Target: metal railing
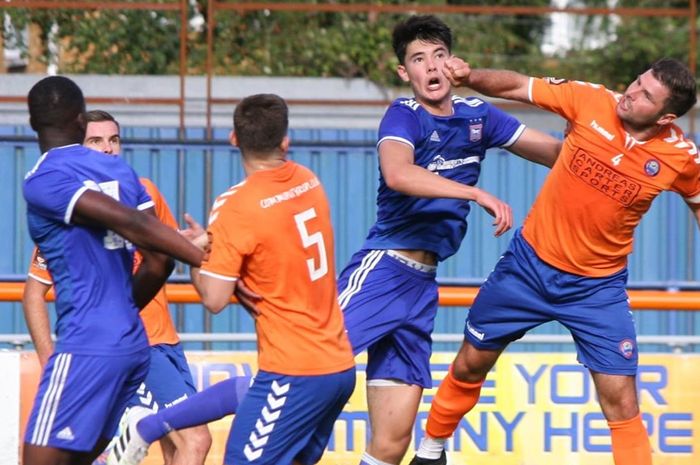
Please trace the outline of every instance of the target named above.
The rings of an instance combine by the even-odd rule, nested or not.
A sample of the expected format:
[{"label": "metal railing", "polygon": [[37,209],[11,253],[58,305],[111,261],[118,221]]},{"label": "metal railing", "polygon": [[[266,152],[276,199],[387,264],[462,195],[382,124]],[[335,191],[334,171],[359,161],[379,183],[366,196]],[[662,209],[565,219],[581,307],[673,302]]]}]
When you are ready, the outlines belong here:
[{"label": "metal railing", "polygon": [[[700,310],[700,291],[653,290],[628,289],[631,307],[636,310],[675,310],[696,311]],[[479,288],[472,286],[439,286],[439,305],[450,307],[467,307],[472,304]],[[692,346],[700,345],[700,335],[639,335],[636,340],[640,344],[654,344],[667,346],[675,352],[680,352]],[[252,333],[183,333],[179,335],[183,342],[255,342],[257,337]],[[200,299],[192,285],[185,283],[167,283],[166,292],[170,303],[199,303]],[[574,342],[569,334],[527,334],[515,343],[534,344],[540,343],[555,344],[569,344]],[[21,301],[25,282],[0,282],[0,301]],[[0,334],[0,343],[8,344],[17,349],[22,349],[32,341],[28,334]],[[437,343],[460,343],[464,337],[460,334],[433,333],[433,341]],[[47,296],[50,300],[54,298],[52,289]],[[230,303],[238,303],[233,296]]]}]

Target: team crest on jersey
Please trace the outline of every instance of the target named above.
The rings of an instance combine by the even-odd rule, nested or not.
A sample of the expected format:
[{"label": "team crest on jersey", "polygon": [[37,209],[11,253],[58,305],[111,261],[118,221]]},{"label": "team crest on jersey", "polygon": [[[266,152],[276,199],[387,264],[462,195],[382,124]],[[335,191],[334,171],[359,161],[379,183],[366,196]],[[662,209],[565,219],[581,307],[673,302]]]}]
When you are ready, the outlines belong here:
[{"label": "team crest on jersey", "polygon": [[659,173],[660,169],[660,165],[658,161],[654,159],[651,159],[646,162],[644,166],[644,170],[647,175],[652,177],[657,175]]},{"label": "team crest on jersey", "polygon": [[549,77],[545,77],[544,80],[545,81],[550,84],[555,85],[559,85],[568,82],[568,79],[562,78]]},{"label": "team crest on jersey", "polygon": [[634,355],[635,345],[633,340],[629,339],[623,339],[619,344],[619,349],[622,354],[626,359],[630,359]]},{"label": "team crest on jersey", "polygon": [[469,138],[470,142],[478,142],[482,139],[482,135],[483,123],[479,123],[475,124],[469,124]]}]

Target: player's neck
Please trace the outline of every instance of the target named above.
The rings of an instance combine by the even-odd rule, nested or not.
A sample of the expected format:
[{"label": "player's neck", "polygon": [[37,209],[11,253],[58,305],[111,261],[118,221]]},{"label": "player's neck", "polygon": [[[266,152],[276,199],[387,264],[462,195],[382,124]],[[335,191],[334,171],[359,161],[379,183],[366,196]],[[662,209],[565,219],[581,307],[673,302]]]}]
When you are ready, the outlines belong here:
[{"label": "player's neck", "polygon": [[280,167],[287,161],[285,153],[279,153],[272,156],[268,154],[263,156],[249,155],[244,156],[243,161],[243,166],[247,176],[256,172],[273,169]]},{"label": "player's neck", "polygon": [[440,101],[431,101],[423,99],[416,99],[425,110],[429,113],[436,116],[452,116],[454,112],[453,107],[451,96],[448,97]]},{"label": "player's neck", "polygon": [[38,131],[38,135],[40,150],[44,153],[53,148],[75,144],[81,144],[85,134],[77,128],[73,131],[65,129],[51,128],[45,128]]},{"label": "player's neck", "polygon": [[639,127],[635,126],[623,121],[623,126],[627,133],[636,140],[642,142],[648,141],[653,138],[663,130],[664,126],[658,125]]}]

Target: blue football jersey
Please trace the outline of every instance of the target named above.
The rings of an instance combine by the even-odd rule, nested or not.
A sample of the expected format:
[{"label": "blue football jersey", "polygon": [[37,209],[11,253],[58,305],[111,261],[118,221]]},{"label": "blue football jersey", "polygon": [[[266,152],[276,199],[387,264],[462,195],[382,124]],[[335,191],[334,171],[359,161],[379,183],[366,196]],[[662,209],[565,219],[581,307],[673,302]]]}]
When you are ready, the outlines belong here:
[{"label": "blue football jersey", "polygon": [[56,325],[57,351],[100,355],[131,353],[149,346],[138,312],[132,298],[132,286],[133,246],[114,232],[103,228],[72,224],[73,209],[80,196],[88,189],[103,192],[131,208],[145,209],[151,207],[153,203],[132,168],[120,157],[94,151],[79,145],[70,145],[50,150],[40,158],[36,165],[25,177],[23,191],[27,206],[27,216],[30,235],[45,257],[55,285],[57,321]]},{"label": "blue football jersey", "polygon": [[[414,151],[414,163],[440,176],[468,185],[476,185],[486,150],[493,147],[508,147],[516,141],[525,128],[518,120],[479,98],[472,97],[464,98],[452,96],[453,115],[445,117],[432,115],[413,99],[401,98],[394,101],[385,114],[379,128],[377,148],[385,140],[394,140],[410,145]],[[431,251],[442,261],[456,253],[467,229],[466,218],[470,210],[469,201],[441,198],[420,198],[405,195],[388,188],[380,171],[380,180],[377,198],[377,221],[371,229],[363,247],[367,249],[415,249]]]}]

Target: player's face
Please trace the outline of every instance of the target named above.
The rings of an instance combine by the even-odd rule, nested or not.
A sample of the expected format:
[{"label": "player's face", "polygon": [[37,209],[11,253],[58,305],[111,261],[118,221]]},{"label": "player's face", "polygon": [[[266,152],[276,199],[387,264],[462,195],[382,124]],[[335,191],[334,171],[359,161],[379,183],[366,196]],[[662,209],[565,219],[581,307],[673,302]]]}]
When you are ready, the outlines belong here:
[{"label": "player's face", "polygon": [[445,60],[449,57],[449,53],[445,45],[441,43],[432,43],[415,40],[407,46],[404,64],[398,67],[398,73],[402,80],[410,83],[416,100],[423,105],[439,110],[451,109],[450,100],[451,85],[442,71]]},{"label": "player's face", "polygon": [[98,122],[88,122],[83,145],[94,150],[110,154],[119,154],[121,149],[119,130],[115,122],[111,121],[102,121]]},{"label": "player's face", "polygon": [[616,108],[617,115],[624,122],[636,127],[646,127],[656,125],[661,117],[665,115],[664,106],[670,95],[668,88],[653,76],[651,70],[649,70],[638,76],[636,80],[629,85],[619,101]]}]

